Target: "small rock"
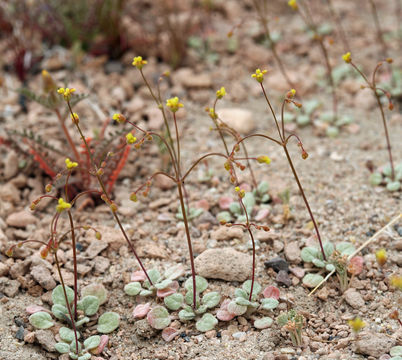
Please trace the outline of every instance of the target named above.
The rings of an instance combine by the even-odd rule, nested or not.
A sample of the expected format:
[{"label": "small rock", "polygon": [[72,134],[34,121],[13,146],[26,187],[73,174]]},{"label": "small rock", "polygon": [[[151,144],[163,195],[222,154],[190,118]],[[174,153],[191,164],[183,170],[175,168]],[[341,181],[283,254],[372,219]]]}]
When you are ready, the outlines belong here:
[{"label": "small rock", "polygon": [[221,226],[221,227],[216,230],[216,231],[212,232],[211,237],[212,239],[221,240],[231,240],[235,238],[240,239],[242,239],[244,234],[242,229],[237,227],[231,227]]},{"label": "small rock", "polygon": [[15,213],[10,214],[6,219],[6,223],[10,226],[16,227],[19,228],[24,228],[28,225],[36,223],[37,219],[31,214],[27,211],[23,210],[22,211]]},{"label": "small rock", "polygon": [[135,244],[137,253],[139,257],[155,258],[164,259],[168,257],[167,251],[165,247],[161,244],[158,243],[154,241],[144,240],[140,240]]},{"label": "small rock", "polygon": [[228,281],[238,281],[242,282],[248,279],[251,274],[252,260],[251,256],[237,251],[231,248],[224,248],[222,249],[207,249],[195,259],[195,266],[198,274],[204,277],[209,278],[221,279]]},{"label": "small rock", "polygon": [[164,120],[163,115],[160,109],[153,106],[152,106],[148,108],[144,112],[148,119],[148,128],[151,130],[159,130],[162,126],[164,124]]},{"label": "small rock", "polygon": [[253,131],[256,127],[255,121],[253,115],[253,114],[250,110],[239,108],[223,108],[218,111],[218,113],[223,122],[241,134],[247,134]]},{"label": "small rock", "polygon": [[297,278],[302,279],[304,277],[305,273],[305,269],[298,267],[293,267],[295,268],[290,268],[290,270]]},{"label": "small rock", "polygon": [[365,355],[372,356],[377,358],[384,354],[389,353],[390,349],[395,345],[395,339],[384,334],[369,331],[365,331],[360,334],[358,339],[356,342],[356,352]]},{"label": "small rock", "polygon": [[20,286],[20,282],[16,280],[11,280],[6,277],[0,277],[0,293],[4,293],[7,297],[11,297],[12,298],[17,295]]},{"label": "small rock", "polygon": [[232,334],[232,336],[235,340],[236,339],[241,342],[245,340],[246,338],[246,333],[244,332],[236,332]]},{"label": "small rock", "polygon": [[279,240],[274,240],[273,245],[273,249],[275,253],[279,253],[283,250],[284,246],[283,242]]},{"label": "small rock", "polygon": [[19,165],[18,157],[15,151],[11,150],[12,151],[9,151],[8,155],[4,161],[4,169],[3,173],[5,180],[8,180],[17,175],[18,171],[18,163]]},{"label": "small rock", "polygon": [[[393,247],[394,247],[394,249],[398,251],[402,251],[402,240],[398,240],[400,241],[396,241]],[[402,227],[398,227],[398,229],[397,230],[399,235],[402,236]]]},{"label": "small rock", "polygon": [[5,202],[9,202],[14,204],[18,204],[20,201],[20,192],[15,185],[10,182],[8,182],[0,187],[0,199]]},{"label": "small rock", "polygon": [[36,281],[45,289],[47,290],[51,290],[55,288],[56,287],[56,283],[51,274],[49,270],[45,267],[41,265],[37,265],[39,266],[34,266],[31,270],[31,274]]},{"label": "small rock", "polygon": [[55,346],[55,342],[56,344],[55,338],[51,330],[39,330],[35,332],[35,336],[38,343],[42,345],[46,350],[50,352],[54,352],[56,351]]},{"label": "small rock", "polygon": [[288,272],[289,270],[289,266],[286,260],[282,258],[278,257],[264,262],[265,267],[267,268],[271,268],[275,271],[278,272],[282,270]]},{"label": "small rock", "polygon": [[288,261],[293,263],[297,263],[297,264],[301,262],[301,251],[297,242],[296,240],[285,245],[284,252],[285,252],[285,256]]},{"label": "small rock", "polygon": [[[110,227],[102,226],[97,226],[97,230],[101,233],[103,241],[106,241],[109,245],[112,250],[119,250],[123,245],[127,245],[127,243],[119,229],[115,229]],[[88,231],[85,236],[87,241],[90,243],[100,241],[96,239],[95,234],[93,231]]]},{"label": "small rock", "polygon": [[9,270],[9,269],[8,265],[2,262],[0,262],[0,277],[6,276],[8,274]]},{"label": "small rock", "polygon": [[277,280],[278,284],[282,284],[288,287],[292,284],[292,283],[289,276],[287,271],[283,270],[280,270],[277,275],[276,278],[276,282]]},{"label": "small rock", "polygon": [[100,256],[96,256],[94,260],[94,269],[96,273],[104,273],[110,266],[110,261],[108,258]]},{"label": "small rock", "polygon": [[327,287],[325,286],[317,292],[317,297],[325,302],[328,298],[329,293]]},{"label": "small rock", "polygon": [[92,241],[86,250],[86,255],[89,259],[93,259],[94,258],[98,255],[104,250],[108,247],[108,243],[106,241],[100,240],[95,240],[97,241]]},{"label": "small rock", "polygon": [[365,303],[360,293],[356,291],[357,290],[353,288],[349,288],[349,289],[345,291],[344,296],[345,300],[349,305],[355,309],[359,309],[363,307],[365,304]]},{"label": "small rock", "polygon": [[18,330],[15,335],[15,336],[17,339],[22,341],[23,339],[24,341],[24,331],[25,331],[23,326],[20,326]]},{"label": "small rock", "polygon": [[35,333],[33,332],[28,332],[24,337],[24,342],[32,344],[35,340]]},{"label": "small rock", "polygon": [[135,334],[142,338],[149,339],[153,337],[157,334],[158,330],[155,329],[150,326],[146,318],[141,320],[135,321],[133,328]]}]

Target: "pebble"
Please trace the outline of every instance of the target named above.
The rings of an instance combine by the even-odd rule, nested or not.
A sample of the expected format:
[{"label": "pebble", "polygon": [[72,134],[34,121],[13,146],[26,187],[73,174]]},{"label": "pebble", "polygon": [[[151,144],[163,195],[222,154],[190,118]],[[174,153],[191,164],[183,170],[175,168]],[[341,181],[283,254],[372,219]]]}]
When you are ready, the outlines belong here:
[{"label": "pebble", "polygon": [[282,284],[288,287],[292,285],[292,281],[291,281],[287,271],[283,270],[281,270],[277,273],[276,280],[278,284]]},{"label": "pebble", "polygon": [[104,273],[110,266],[110,261],[108,258],[100,256],[96,256],[94,260],[94,269],[96,273]]},{"label": "pebble", "polygon": [[368,331],[360,333],[358,340],[356,342],[356,352],[365,355],[372,356],[377,358],[384,354],[389,353],[390,349],[395,345],[395,339],[384,334]]},{"label": "pebble", "polygon": [[17,339],[22,341],[23,339],[24,341],[24,331],[25,331],[23,326],[21,326],[17,329],[19,330],[15,333],[15,336]]},{"label": "pebble", "polygon": [[223,122],[241,134],[247,134],[251,132],[256,128],[256,124],[254,119],[253,114],[250,110],[239,108],[223,108],[218,111],[218,113]]},{"label": "pebble", "polygon": [[27,211],[23,210],[18,212],[14,213],[11,214],[7,217],[6,222],[9,226],[20,228],[24,228],[28,225],[36,223],[37,219],[31,214]]},{"label": "pebble", "polygon": [[19,165],[18,157],[15,151],[11,150],[4,161],[4,168],[3,175],[6,181],[17,175],[18,171],[18,163]]},{"label": "pebble", "polygon": [[34,266],[31,270],[31,274],[36,281],[45,289],[47,290],[51,290],[55,288],[56,287],[56,283],[51,274],[49,270],[45,267],[41,265],[37,265],[39,266]]},{"label": "pebble", "polygon": [[0,277],[6,276],[8,274],[9,270],[9,269],[8,265],[2,262],[0,262]]},{"label": "pebble", "polygon": [[165,247],[161,244],[157,242],[153,241],[145,240],[141,240],[136,243],[136,249],[138,256],[143,257],[164,259],[168,257],[167,251]]},{"label": "pebble", "polygon": [[55,340],[54,336],[51,330],[39,330],[35,332],[35,336],[38,343],[42,345],[48,352],[52,352],[56,351],[55,346],[56,341]]},{"label": "pebble", "polygon": [[305,269],[298,267],[293,267],[295,268],[290,268],[290,270],[297,278],[302,279],[304,277],[305,273]]},{"label": "pebble", "polygon": [[243,239],[244,233],[242,229],[238,227],[230,227],[222,226],[219,228],[211,234],[211,238],[219,241],[222,240],[231,240],[235,238],[239,239]]},{"label": "pebble", "polygon": [[93,259],[94,258],[98,255],[104,250],[108,247],[108,243],[106,241],[100,240],[95,240],[97,241],[92,241],[86,250],[86,255],[89,259]]},{"label": "pebble", "polygon": [[206,278],[211,278],[220,279],[228,281],[237,281],[242,282],[248,279],[251,274],[252,258],[251,256],[237,251],[231,248],[223,248],[221,249],[207,249],[195,259],[195,264],[198,274]]},{"label": "pebble", "polygon": [[20,201],[20,192],[15,185],[10,182],[8,182],[0,187],[0,198],[2,201],[9,202],[14,204],[18,204]]},{"label": "pebble", "polygon": [[349,288],[349,289],[345,291],[344,296],[345,300],[349,305],[355,309],[359,309],[363,307],[365,304],[365,303],[360,293],[356,291],[357,290],[353,288]]},{"label": "pebble", "polygon": [[292,263],[296,263],[297,264],[301,262],[301,251],[300,249],[297,241],[293,241],[285,245],[284,250],[286,259],[290,262]]},{"label": "pebble", "polygon": [[245,332],[236,332],[232,334],[232,336],[235,340],[236,339],[241,342],[245,341],[246,337],[247,336]]},{"label": "pebble", "polygon": [[16,296],[19,290],[20,284],[20,282],[16,280],[10,280],[9,278],[5,277],[0,277],[0,293],[4,293],[7,297],[11,297],[12,298]]},{"label": "pebble", "polygon": [[263,263],[266,268],[271,268],[275,271],[278,272],[281,270],[288,272],[289,270],[289,266],[286,260],[282,258],[279,257],[275,258],[274,258]]}]

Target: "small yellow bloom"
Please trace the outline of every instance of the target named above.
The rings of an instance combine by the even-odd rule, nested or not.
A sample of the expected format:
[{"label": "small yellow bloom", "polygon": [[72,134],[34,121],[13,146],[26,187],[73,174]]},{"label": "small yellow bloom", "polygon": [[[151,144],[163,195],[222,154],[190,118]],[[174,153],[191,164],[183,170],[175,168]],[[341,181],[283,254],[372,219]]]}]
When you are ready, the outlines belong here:
[{"label": "small yellow bloom", "polygon": [[240,189],[237,185],[235,188],[236,193],[237,192],[241,191],[240,190]]},{"label": "small yellow bloom", "polygon": [[255,73],[250,76],[254,78],[260,83],[262,83],[264,79],[264,74],[268,73],[267,72],[267,70],[263,70],[261,71],[260,69],[256,69]]},{"label": "small yellow bloom", "polygon": [[58,205],[56,207],[57,212],[61,213],[63,211],[71,208],[71,204],[66,202],[65,202],[63,198],[60,198],[58,201]]},{"label": "small yellow bloom", "polygon": [[394,287],[399,288],[397,289],[402,290],[402,276],[393,275],[390,279],[390,284]]},{"label": "small yellow bloom", "polygon": [[[214,109],[215,108],[206,108],[206,111],[210,114],[208,115],[212,118],[211,119],[215,120],[217,119],[217,115]],[[212,128],[211,129],[212,131]]]},{"label": "small yellow bloom", "polygon": [[137,138],[133,136],[133,134],[132,133],[128,133],[126,136],[127,145],[128,144],[134,144],[136,142]]},{"label": "small yellow bloom", "polygon": [[225,96],[226,95],[226,91],[224,87],[220,87],[222,88],[219,90],[217,90],[216,95],[216,96],[218,99],[222,99],[224,95]]},{"label": "small yellow bloom", "polygon": [[289,0],[288,3],[288,4],[293,10],[297,10],[298,9],[297,0]]},{"label": "small yellow bloom", "polygon": [[142,58],[141,56],[136,56],[138,57],[134,57],[132,64],[134,66],[138,69],[142,69],[143,67],[143,65],[147,64],[147,61]]},{"label": "small yellow bloom", "polygon": [[134,202],[137,202],[138,200],[137,194],[134,192],[130,195],[130,200]]},{"label": "small yellow bloom", "polygon": [[78,163],[76,162],[72,162],[68,157],[67,159],[66,157],[65,162],[67,169],[69,169],[69,170],[74,168],[78,166]]},{"label": "small yellow bloom", "polygon": [[387,260],[387,254],[385,249],[381,249],[377,251],[376,252],[375,254],[377,263],[381,266],[384,266]]},{"label": "small yellow bloom", "polygon": [[294,97],[296,93],[296,90],[295,89],[291,89],[286,95],[286,97],[290,99]]},{"label": "small yellow bloom", "polygon": [[185,106],[183,104],[179,102],[179,98],[178,97],[174,97],[174,98],[167,99],[166,104],[167,107],[174,113],[178,111],[179,109],[180,108]]},{"label": "small yellow bloom", "polygon": [[260,163],[264,163],[269,164],[271,163],[271,159],[267,156],[261,156],[257,158],[257,161]]},{"label": "small yellow bloom", "polygon": [[349,52],[345,53],[347,54],[342,55],[342,57],[345,62],[346,63],[350,63],[352,59],[351,58],[351,53]]},{"label": "small yellow bloom", "polygon": [[65,100],[68,101],[70,100],[71,96],[72,93],[76,91],[76,89],[74,88],[59,88],[57,91],[58,93],[63,95]]},{"label": "small yellow bloom", "polygon": [[366,326],[366,323],[363,321],[358,317],[354,318],[356,319],[350,320],[348,322],[349,325],[355,333],[359,332],[360,330]]},{"label": "small yellow bloom", "polygon": [[74,112],[73,114],[70,114],[72,121],[74,124],[78,124],[79,122],[79,118],[78,114]]},{"label": "small yellow bloom", "polygon": [[117,121],[119,123],[125,123],[126,119],[124,115],[123,117],[123,115],[119,113],[115,113],[113,116],[113,120]]}]

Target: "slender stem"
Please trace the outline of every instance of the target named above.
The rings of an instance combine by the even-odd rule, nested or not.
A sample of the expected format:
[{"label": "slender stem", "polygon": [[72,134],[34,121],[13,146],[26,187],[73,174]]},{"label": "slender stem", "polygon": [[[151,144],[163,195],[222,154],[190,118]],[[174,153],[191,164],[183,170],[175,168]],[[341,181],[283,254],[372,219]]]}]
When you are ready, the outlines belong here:
[{"label": "slender stem", "polygon": [[384,56],[387,57],[387,53],[388,53],[386,44],[385,43],[383,36],[377,11],[376,6],[374,0],[369,0],[370,6],[371,6],[372,14],[374,21],[377,33],[377,37],[380,44],[381,44],[382,50]]},{"label": "slender stem", "polygon": [[72,139],[66,127],[64,122],[58,109],[56,109],[55,112],[58,118],[59,122],[66,137],[68,143],[74,154],[75,159],[76,159],[80,164],[81,160],[80,156]]},{"label": "slender stem", "polygon": [[278,121],[274,110],[271,104],[267,95],[264,87],[262,83],[260,83],[265,99],[270,109],[274,119],[278,132],[279,135],[282,142],[284,141],[283,136],[282,136]]},{"label": "slender stem", "polygon": [[63,291],[66,304],[66,307],[68,311],[73,329],[74,333],[76,349],[76,354],[78,355],[79,354],[78,341],[77,330],[75,324],[75,318],[73,317],[70,305],[66,291],[66,288],[63,277],[61,272],[60,265],[57,255],[57,249],[54,249],[53,253],[55,260],[56,265],[59,276]]},{"label": "slender stem", "polygon": [[340,37],[343,43],[345,53],[350,51],[350,47],[347,38],[346,34],[341,21],[333,6],[332,0],[327,0],[327,2],[330,14],[337,26]]},{"label": "slender stem", "polygon": [[178,129],[176,116],[175,112],[173,112],[173,116],[175,128],[176,137],[177,153],[177,164],[178,172],[181,176],[181,165],[180,144],[179,133]]},{"label": "slender stem", "polygon": [[297,183],[305,204],[309,213],[311,219],[313,223],[317,236],[320,246],[323,257],[323,258],[326,262],[326,256],[324,251],[323,246],[318,227],[308,201],[296,171],[292,161],[289,153],[285,144],[283,147],[284,150],[288,161],[295,179]]},{"label": "slender stem", "polygon": [[183,217],[183,221],[185,226],[185,230],[187,241],[189,251],[191,267],[192,274],[193,290],[193,307],[195,310],[197,306],[196,301],[197,294],[196,291],[196,275],[195,271],[194,258],[191,239],[188,222],[185,205],[184,202],[184,198],[182,188],[182,180],[178,179],[177,183],[178,191]]},{"label": "slender stem", "polygon": [[77,264],[76,245],[76,241],[73,218],[70,211],[68,210],[67,212],[69,219],[71,231],[72,240],[73,258],[74,278],[74,319],[77,320],[77,312],[78,292],[78,282],[77,277],[78,279]]},{"label": "slender stem", "polygon": [[255,242],[254,237],[250,228],[250,226],[247,226],[247,229],[249,233],[250,237],[252,241],[252,248],[253,252],[252,257],[252,261],[253,265],[252,266],[252,279],[250,293],[249,297],[249,301],[252,301],[252,297],[255,279],[255,275],[256,259]]}]

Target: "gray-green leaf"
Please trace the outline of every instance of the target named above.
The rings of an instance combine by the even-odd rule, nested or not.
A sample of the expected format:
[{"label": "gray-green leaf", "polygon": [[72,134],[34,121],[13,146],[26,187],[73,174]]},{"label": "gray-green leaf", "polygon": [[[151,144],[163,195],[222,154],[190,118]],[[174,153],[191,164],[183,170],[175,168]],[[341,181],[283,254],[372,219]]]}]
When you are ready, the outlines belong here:
[{"label": "gray-green leaf", "polygon": [[[53,304],[59,304],[65,306],[66,306],[65,296],[62,285],[58,285],[53,289],[52,294],[52,298]],[[74,300],[74,291],[70,288],[67,286],[65,286],[66,293],[69,304]]]},{"label": "gray-green leaf", "polygon": [[52,318],[50,314],[46,312],[36,312],[29,317],[29,321],[35,328],[42,329],[47,329],[53,326],[54,324],[52,320]]},{"label": "gray-green leaf", "polygon": [[98,332],[106,334],[111,332],[113,331],[119,326],[120,318],[118,314],[114,312],[107,312],[103,314],[102,314],[99,319],[97,328]]},{"label": "gray-green leaf", "polygon": [[218,320],[212,315],[208,313],[207,313],[203,315],[201,319],[196,322],[196,327],[198,331],[202,332],[206,332],[212,330],[218,322]]}]

